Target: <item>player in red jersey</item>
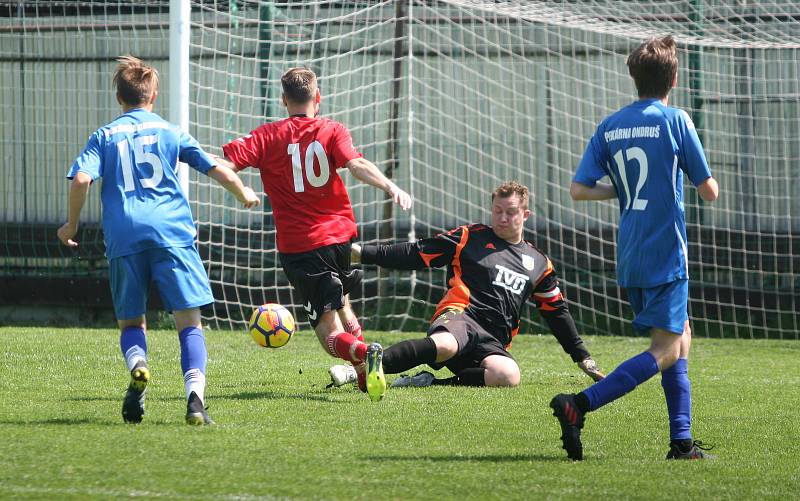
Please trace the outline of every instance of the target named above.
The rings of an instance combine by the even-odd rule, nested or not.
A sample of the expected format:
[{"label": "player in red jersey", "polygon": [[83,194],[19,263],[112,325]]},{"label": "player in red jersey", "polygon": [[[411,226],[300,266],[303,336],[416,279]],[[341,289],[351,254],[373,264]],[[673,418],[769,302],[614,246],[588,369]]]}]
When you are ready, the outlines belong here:
[{"label": "player in red jersey", "polygon": [[250,133],[223,146],[224,156],[237,171],[250,166],[259,169],[264,188],[271,201],[276,225],[278,251],[284,270],[292,285],[300,294],[309,320],[323,346],[330,355],[349,361],[361,370],[361,388],[366,390],[372,400],[381,400],[386,387],[382,369],[382,348],[378,343],[364,344],[360,326],[347,301],[347,295],[360,281],[360,271],[350,269],[351,240],[358,235],[351,203],[344,183],[336,171],[345,167],[359,181],[383,190],[404,210],[410,209],[412,199],[355,149],[350,133],[343,124],[318,116],[321,97],[315,73],[308,68],[292,68],[282,76],[283,102],[290,116],[286,119],[262,125]]},{"label": "player in red jersey", "polygon": [[[384,370],[388,373],[399,373],[421,364],[427,364],[435,369],[448,368],[455,376],[437,380],[429,371],[395,380],[391,386],[461,385],[466,386],[517,386],[520,380],[520,369],[508,349],[518,330],[523,306],[527,301],[533,301],[562,347],[588,376],[596,380],[604,378],[580,337],[563,296],[551,260],[533,245],[523,239],[523,223],[529,216],[527,187],[508,181],[492,193],[492,226],[477,224],[461,226],[432,238],[398,244],[354,246],[354,257],[363,263],[396,269],[414,270],[446,266],[448,290],[437,306],[426,338],[406,340],[387,348],[384,353]],[[352,380],[352,371],[341,365],[331,368],[332,385],[338,386]]]}]

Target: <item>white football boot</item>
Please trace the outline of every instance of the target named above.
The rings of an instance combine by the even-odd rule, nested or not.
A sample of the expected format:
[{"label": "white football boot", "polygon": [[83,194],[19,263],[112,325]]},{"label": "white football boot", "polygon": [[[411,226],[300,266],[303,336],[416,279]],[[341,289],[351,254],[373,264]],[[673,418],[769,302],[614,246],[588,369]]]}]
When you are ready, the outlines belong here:
[{"label": "white football boot", "polygon": [[341,365],[335,365],[329,368],[329,372],[331,379],[331,386],[338,387],[348,384],[357,383],[357,374],[356,369],[352,366],[343,364]]}]

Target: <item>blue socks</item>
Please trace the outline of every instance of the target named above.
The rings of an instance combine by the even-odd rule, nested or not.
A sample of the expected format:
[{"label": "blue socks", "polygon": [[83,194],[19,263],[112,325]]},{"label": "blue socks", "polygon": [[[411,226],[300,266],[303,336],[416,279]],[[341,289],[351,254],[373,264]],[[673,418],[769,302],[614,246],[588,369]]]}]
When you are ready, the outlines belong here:
[{"label": "blue socks", "polygon": [[194,327],[189,327],[182,330],[179,334],[179,338],[181,350],[181,365],[184,377],[184,382],[187,399],[193,392],[200,398],[201,402],[205,402],[204,393],[206,382],[205,376],[207,360],[207,353],[204,334],[201,329]]},{"label": "blue socks", "polygon": [[669,418],[670,440],[688,440],[692,438],[691,431],[691,385],[688,375],[688,359],[679,358],[674,365],[662,372],[662,379],[661,383],[665,394]]},{"label": "blue socks", "polygon": [[199,369],[201,373],[205,374],[207,361],[207,353],[204,334],[202,330],[195,327],[189,327],[184,329],[179,333],[179,337],[181,352],[181,367],[184,374],[191,369]]},{"label": "blue socks", "polygon": [[604,379],[594,384],[582,392],[587,397],[589,404],[588,411],[593,411],[612,401],[617,399],[631,391],[637,386],[651,378],[659,371],[656,360],[651,353],[645,351],[627,360],[620,365]]},{"label": "blue socks", "polygon": [[140,327],[136,326],[132,326],[121,329],[120,338],[120,348],[129,371],[133,369],[136,364],[140,361],[146,361],[146,357],[147,349],[145,331]]},{"label": "blue socks", "polygon": [[[182,330],[179,334],[179,338],[181,353],[181,364],[187,396],[194,392],[204,402],[205,376],[207,361],[207,351],[203,331],[195,327],[190,327]],[[141,361],[146,362],[146,355],[147,349],[145,331],[140,327],[127,327],[121,330],[120,339],[120,347],[129,370],[133,370],[134,366]]]},{"label": "blue socks", "polygon": [[[649,352],[643,352],[624,362],[605,378],[586,389],[577,396],[578,401],[589,402],[582,411],[593,411],[633,390],[637,386],[655,375],[658,371],[656,360]],[[688,375],[688,360],[680,357],[672,366],[662,372],[661,382],[666,400],[669,419],[671,441],[691,440],[691,385]]]}]

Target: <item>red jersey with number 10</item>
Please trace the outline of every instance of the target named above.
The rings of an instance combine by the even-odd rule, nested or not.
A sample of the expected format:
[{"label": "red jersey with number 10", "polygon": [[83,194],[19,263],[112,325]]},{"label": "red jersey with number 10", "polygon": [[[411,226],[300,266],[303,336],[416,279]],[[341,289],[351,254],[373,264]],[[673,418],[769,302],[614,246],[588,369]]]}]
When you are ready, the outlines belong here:
[{"label": "red jersey with number 10", "polygon": [[264,190],[270,199],[275,219],[278,251],[282,253],[306,252],[324,246],[346,242],[358,234],[351,203],[345,185],[335,170],[345,167],[348,161],[362,156],[354,147],[350,133],[344,125],[326,118],[294,116],[283,120],[263,125],[250,133],[223,146],[224,155],[240,169],[250,167],[259,168]]}]

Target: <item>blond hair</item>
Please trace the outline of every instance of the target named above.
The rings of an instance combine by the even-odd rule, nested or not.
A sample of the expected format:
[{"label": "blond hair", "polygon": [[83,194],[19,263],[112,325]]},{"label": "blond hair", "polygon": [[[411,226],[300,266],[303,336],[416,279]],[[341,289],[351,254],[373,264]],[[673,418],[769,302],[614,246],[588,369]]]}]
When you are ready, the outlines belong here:
[{"label": "blond hair", "polygon": [[116,88],[119,99],[126,104],[132,106],[149,103],[152,95],[158,89],[159,79],[157,70],[147,65],[139,59],[130,55],[125,55],[117,59],[118,64],[113,78],[113,83]]}]

